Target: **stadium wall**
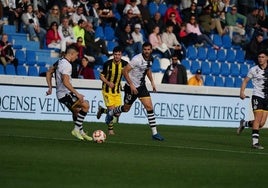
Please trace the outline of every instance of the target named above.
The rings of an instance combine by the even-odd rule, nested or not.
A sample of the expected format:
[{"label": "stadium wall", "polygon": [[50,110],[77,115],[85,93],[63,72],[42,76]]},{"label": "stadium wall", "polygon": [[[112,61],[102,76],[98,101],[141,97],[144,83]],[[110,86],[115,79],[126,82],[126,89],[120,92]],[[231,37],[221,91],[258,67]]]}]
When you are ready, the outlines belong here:
[{"label": "stadium wall", "polygon": [[[251,112],[250,99],[248,96],[244,101],[239,98],[239,88],[209,87],[186,86],[178,85],[161,84],[157,86],[158,93],[151,93],[157,122],[158,124],[169,125],[201,126],[222,127],[237,127],[241,119],[249,120],[253,117]],[[0,118],[28,119],[53,120],[72,121],[70,113],[67,108],[58,102],[55,95],[55,89],[53,89],[53,95],[46,96],[47,87],[45,77],[32,77],[14,76],[0,75]],[[97,110],[99,105],[104,106],[101,90],[101,80],[89,80],[73,79],[73,84],[85,97],[89,102],[91,107],[85,121],[104,122],[104,115],[99,121],[96,117]],[[133,105],[130,111],[120,116],[120,122],[129,123],[147,124],[146,113],[138,99]],[[249,89],[245,91],[250,97],[252,90]],[[152,86],[148,85],[150,92]]]}]

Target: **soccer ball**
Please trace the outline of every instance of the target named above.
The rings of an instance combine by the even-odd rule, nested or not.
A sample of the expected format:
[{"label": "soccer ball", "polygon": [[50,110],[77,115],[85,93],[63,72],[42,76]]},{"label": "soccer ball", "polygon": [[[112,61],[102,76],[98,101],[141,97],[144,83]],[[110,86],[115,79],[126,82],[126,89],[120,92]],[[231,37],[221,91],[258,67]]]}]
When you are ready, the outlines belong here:
[{"label": "soccer ball", "polygon": [[102,143],[105,142],[106,138],[106,134],[101,130],[95,130],[93,133],[92,137],[93,137],[94,142],[98,143]]}]

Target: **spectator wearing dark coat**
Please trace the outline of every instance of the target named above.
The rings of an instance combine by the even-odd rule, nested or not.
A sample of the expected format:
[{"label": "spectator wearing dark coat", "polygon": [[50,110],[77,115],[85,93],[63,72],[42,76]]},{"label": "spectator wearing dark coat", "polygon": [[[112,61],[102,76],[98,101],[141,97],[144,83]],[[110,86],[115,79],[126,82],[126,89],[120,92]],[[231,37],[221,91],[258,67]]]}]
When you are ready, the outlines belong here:
[{"label": "spectator wearing dark coat", "polygon": [[171,65],[168,66],[164,74],[162,81],[162,83],[171,84],[178,84],[187,85],[188,82],[186,68],[182,65],[178,63],[178,57],[176,56],[172,56],[171,61]]}]

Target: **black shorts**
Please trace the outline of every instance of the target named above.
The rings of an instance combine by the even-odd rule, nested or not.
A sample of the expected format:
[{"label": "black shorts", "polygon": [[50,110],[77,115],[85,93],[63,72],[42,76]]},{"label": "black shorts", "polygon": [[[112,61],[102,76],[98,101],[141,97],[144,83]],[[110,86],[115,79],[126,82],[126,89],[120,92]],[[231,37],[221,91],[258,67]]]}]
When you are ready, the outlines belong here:
[{"label": "black shorts", "polygon": [[251,100],[252,104],[252,107],[253,111],[259,110],[263,110],[268,111],[268,100],[257,96],[253,95]]},{"label": "black shorts", "polygon": [[76,95],[72,93],[68,93],[70,94],[66,94],[63,98],[59,99],[59,102],[64,104],[69,110],[73,112],[73,108],[76,106],[79,101]]},{"label": "black shorts", "polygon": [[145,85],[143,85],[137,88],[138,92],[138,94],[137,95],[131,94],[131,90],[129,85],[125,84],[124,89],[125,94],[124,97],[124,104],[131,105],[132,105],[137,98],[150,97],[150,94]]}]

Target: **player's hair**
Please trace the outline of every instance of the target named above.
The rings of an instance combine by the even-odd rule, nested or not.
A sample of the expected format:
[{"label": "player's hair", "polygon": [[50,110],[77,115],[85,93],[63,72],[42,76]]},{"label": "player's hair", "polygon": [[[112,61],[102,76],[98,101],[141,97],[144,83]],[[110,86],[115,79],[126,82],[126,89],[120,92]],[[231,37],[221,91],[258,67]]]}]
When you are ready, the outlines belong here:
[{"label": "player's hair", "polygon": [[142,48],[150,46],[152,49],[152,44],[149,42],[144,42],[144,45],[143,43]]},{"label": "player's hair", "polygon": [[78,52],[79,51],[76,45],[74,44],[69,45],[66,49],[66,54],[70,53],[74,51]]},{"label": "player's hair", "polygon": [[122,48],[120,46],[116,46],[115,48],[114,46],[113,53],[119,52],[122,52]]},{"label": "player's hair", "polygon": [[268,56],[268,50],[263,50],[265,49],[261,50],[258,52],[258,55],[262,54],[266,54],[264,55]]}]

